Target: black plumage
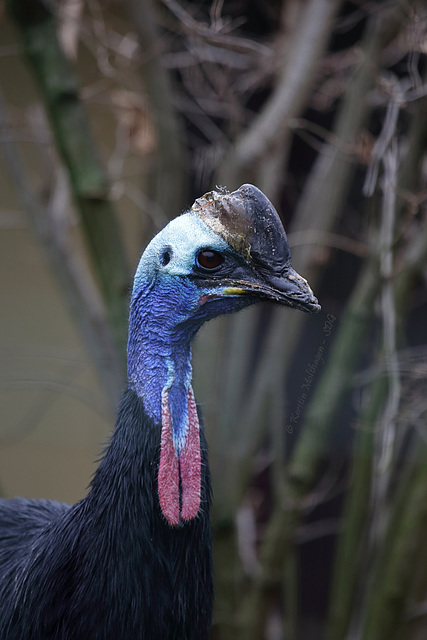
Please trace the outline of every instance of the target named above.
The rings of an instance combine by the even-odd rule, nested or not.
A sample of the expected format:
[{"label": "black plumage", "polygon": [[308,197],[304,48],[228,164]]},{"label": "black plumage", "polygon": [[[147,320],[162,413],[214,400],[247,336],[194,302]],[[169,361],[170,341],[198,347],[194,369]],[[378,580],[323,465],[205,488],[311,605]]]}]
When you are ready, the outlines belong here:
[{"label": "black plumage", "polygon": [[206,506],[194,520],[172,531],[157,507],[157,472],[159,455],[160,425],[153,425],[135,391],[127,390],[123,395],[119,408],[116,429],[93,479],[88,496],[72,507],[53,501],[13,500],[0,502],[0,639],[5,640],[35,640],[54,638],[58,640],[103,640],[107,639],[136,640],[150,638],[177,640],[194,640],[207,637],[212,607],[211,527],[209,522],[210,484],[205,440],[202,436],[203,473],[202,502]]}]

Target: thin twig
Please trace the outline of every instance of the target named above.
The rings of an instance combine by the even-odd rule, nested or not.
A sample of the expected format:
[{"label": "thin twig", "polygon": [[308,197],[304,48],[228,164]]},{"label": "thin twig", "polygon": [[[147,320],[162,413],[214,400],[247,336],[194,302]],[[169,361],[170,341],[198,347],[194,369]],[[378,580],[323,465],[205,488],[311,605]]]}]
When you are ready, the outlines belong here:
[{"label": "thin twig", "polygon": [[384,353],[388,361],[389,381],[390,388],[386,406],[382,420],[384,429],[383,438],[379,463],[379,468],[384,471],[391,463],[396,418],[398,410],[400,397],[400,378],[396,339],[396,310],[394,302],[394,294],[392,281],[393,267],[393,245],[396,209],[396,192],[398,157],[397,143],[391,145],[388,151],[384,156],[384,194],[382,212],[382,222],[380,232],[382,246],[380,268],[384,283],[382,294],[382,314],[384,338]]},{"label": "thin twig", "polygon": [[[179,20],[184,30],[189,34],[197,35],[212,44],[225,49],[230,49],[237,52],[248,53],[266,56],[271,54],[269,47],[263,45],[258,42],[244,38],[231,36],[217,31],[215,29],[197,21],[176,0],[162,0],[169,9]],[[218,24],[218,19],[213,25]]]}]

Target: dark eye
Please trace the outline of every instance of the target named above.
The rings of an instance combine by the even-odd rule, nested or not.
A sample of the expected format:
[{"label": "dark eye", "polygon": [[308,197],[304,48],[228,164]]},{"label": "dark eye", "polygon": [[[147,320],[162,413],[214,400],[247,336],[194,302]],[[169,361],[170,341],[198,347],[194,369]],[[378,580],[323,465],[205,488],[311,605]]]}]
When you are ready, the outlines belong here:
[{"label": "dark eye", "polygon": [[206,270],[213,270],[219,267],[224,261],[222,254],[218,252],[213,250],[206,249],[199,252],[196,259],[199,266]]},{"label": "dark eye", "polygon": [[160,258],[160,263],[161,261],[162,266],[165,266],[170,262],[171,258],[171,254],[172,250],[169,248],[162,253],[162,254]]}]

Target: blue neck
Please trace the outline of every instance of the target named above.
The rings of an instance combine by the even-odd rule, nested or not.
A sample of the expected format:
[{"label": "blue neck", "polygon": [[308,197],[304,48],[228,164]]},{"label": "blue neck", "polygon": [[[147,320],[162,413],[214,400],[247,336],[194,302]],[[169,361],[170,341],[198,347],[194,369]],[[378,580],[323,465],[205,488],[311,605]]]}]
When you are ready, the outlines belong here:
[{"label": "blue neck", "polygon": [[146,413],[158,423],[162,421],[162,391],[168,388],[174,435],[179,440],[182,425],[186,422],[188,388],[191,384],[192,373],[191,362],[191,341],[203,321],[199,319],[188,320],[189,309],[196,308],[200,294],[192,283],[182,279],[177,287],[172,279],[165,278],[139,289],[132,298],[129,326],[128,355],[128,377],[129,385],[143,401]]}]

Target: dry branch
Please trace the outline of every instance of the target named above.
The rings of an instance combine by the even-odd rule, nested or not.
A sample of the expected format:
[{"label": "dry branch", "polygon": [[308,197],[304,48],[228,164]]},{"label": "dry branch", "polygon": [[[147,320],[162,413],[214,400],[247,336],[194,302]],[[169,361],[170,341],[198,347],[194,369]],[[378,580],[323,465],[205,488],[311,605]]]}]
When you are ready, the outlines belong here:
[{"label": "dry branch", "polygon": [[183,209],[187,202],[188,160],[183,127],[176,109],[172,86],[168,71],[163,64],[161,56],[162,52],[161,38],[154,19],[154,10],[152,0],[127,0],[126,4],[133,28],[137,33],[141,54],[141,70],[146,95],[150,108],[150,113],[156,128],[156,145],[155,190],[150,196],[166,217],[170,219]]},{"label": "dry branch", "polygon": [[[231,147],[223,161],[218,176],[218,184],[227,184],[229,188],[236,188],[242,183],[257,179],[262,168],[261,163],[283,146],[285,138],[288,134],[289,121],[293,118],[298,117],[308,97],[318,61],[322,55],[333,25],[335,14],[340,4],[340,0],[309,0],[304,11],[300,13],[300,19],[285,57],[282,62],[282,67],[276,88],[252,124]],[[265,185],[259,184],[260,188],[266,189]],[[267,189],[267,195],[274,195]]]},{"label": "dry branch", "polygon": [[124,251],[120,239],[121,234],[112,205],[108,198],[107,178],[97,156],[85,108],[79,97],[78,83],[58,41],[56,20],[49,5],[41,0],[10,0],[7,5],[10,14],[22,35],[25,54],[31,65],[39,86],[52,127],[56,145],[67,169],[74,197],[93,266],[107,309],[119,353],[123,355],[127,331],[127,294],[129,283],[129,271]]},{"label": "dry branch", "polygon": [[[382,365],[370,390],[370,400],[358,427],[354,449],[354,456],[350,487],[343,517],[343,531],[338,541],[331,594],[329,619],[326,637],[330,640],[340,640],[344,637],[350,623],[351,616],[360,618],[360,612],[353,608],[356,586],[359,581],[359,591],[363,592],[367,589],[365,584],[360,584],[362,573],[366,570],[367,536],[372,475],[378,466],[374,459],[374,447],[376,422],[389,392],[389,408],[393,407],[395,394],[392,383],[389,391]],[[384,266],[383,275],[386,279],[384,285],[387,289],[391,288],[392,299],[384,313],[399,317],[401,324],[407,314],[407,296],[411,290],[415,273],[421,271],[423,262],[427,260],[427,234],[421,234],[412,246],[412,257],[404,261],[405,266],[396,279],[390,280],[392,266],[389,254],[394,238],[391,234],[390,224],[392,222],[385,209],[385,222],[388,226],[388,232],[382,241]],[[385,183],[384,187],[396,193],[416,190],[420,182],[421,170],[420,158],[424,153],[426,146],[423,142],[427,128],[425,99],[418,102],[409,134],[409,140],[414,140],[414,144],[407,144],[407,156],[403,158],[398,185]],[[385,346],[386,360],[391,368],[391,383],[401,367],[396,361],[396,355],[394,349],[394,328],[389,326],[385,317],[384,335],[391,333]],[[408,251],[403,247],[402,254],[408,256]],[[393,418],[396,411],[387,411]],[[380,516],[385,520],[385,514],[383,509]],[[381,363],[384,356],[384,347],[380,359]],[[400,206],[397,215],[403,215]],[[417,144],[415,140],[422,140],[421,144]],[[408,165],[413,171],[407,170]]]},{"label": "dry branch", "polygon": [[[320,240],[333,229],[340,214],[350,178],[356,165],[348,161],[346,153],[344,159],[338,150],[352,146],[368,113],[366,94],[375,81],[373,70],[379,65],[383,47],[394,37],[400,28],[401,8],[396,8],[381,19],[375,15],[368,27],[362,48],[361,61],[344,97],[338,114],[333,137],[334,143],[326,146],[316,161],[294,215],[290,229],[290,235],[310,231],[320,233]],[[243,415],[239,415],[242,404],[239,398],[235,396],[234,407],[230,407],[227,414],[229,420],[225,423],[223,414],[212,423],[224,422],[223,432],[230,435],[230,470],[223,488],[229,500],[221,504],[230,506],[231,512],[240,501],[251,469],[251,459],[258,448],[268,420],[268,399],[274,379],[281,385],[289,361],[307,322],[306,316],[302,318],[296,314],[287,314],[286,325],[283,310],[277,309],[274,313],[243,410]],[[293,261],[297,270],[304,275],[315,289],[320,276],[313,243],[306,243],[293,252]],[[249,317],[257,311],[250,310],[244,314],[228,319],[229,324],[237,325],[236,335],[247,335],[247,323],[255,328],[248,340],[249,345],[255,340],[256,323]],[[249,368],[252,356],[249,347],[243,348],[238,341],[230,345],[229,359],[240,362],[242,372]],[[234,384],[227,375],[227,368],[223,365],[225,390]],[[277,428],[282,429],[283,422],[277,422]],[[222,485],[223,469],[218,482]],[[236,433],[239,424],[242,430]]]},{"label": "dry branch", "polygon": [[65,235],[56,233],[56,228],[31,185],[31,180],[21,160],[10,131],[7,115],[0,95],[0,121],[1,147],[12,182],[29,224],[43,249],[52,274],[56,280],[64,302],[79,331],[96,367],[104,386],[111,411],[115,411],[119,393],[123,383],[123,367],[116,350],[104,307],[97,291],[93,288],[78,254]]},{"label": "dry branch", "polygon": [[[325,145],[323,151],[319,155],[309,176],[295,211],[292,232],[310,229],[318,229],[324,232],[332,229],[338,212],[342,208],[349,184],[356,165],[356,145],[371,107],[366,99],[376,80],[376,74],[380,66],[384,48],[394,39],[402,26],[403,10],[399,3],[395,3],[374,14],[369,21],[360,48],[359,63],[348,83],[342,104],[337,115],[332,143]],[[296,269],[300,269],[300,263],[310,269],[303,274],[312,282],[312,270],[317,261],[311,245],[300,248],[296,257]],[[353,150],[353,154],[349,154],[349,150]]]}]

